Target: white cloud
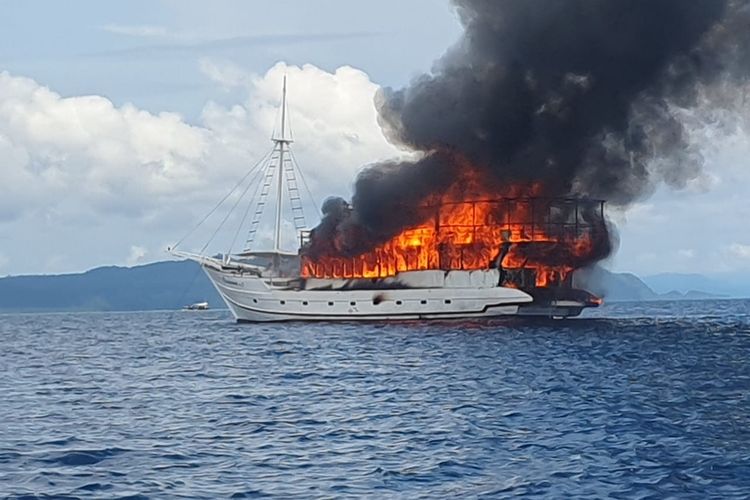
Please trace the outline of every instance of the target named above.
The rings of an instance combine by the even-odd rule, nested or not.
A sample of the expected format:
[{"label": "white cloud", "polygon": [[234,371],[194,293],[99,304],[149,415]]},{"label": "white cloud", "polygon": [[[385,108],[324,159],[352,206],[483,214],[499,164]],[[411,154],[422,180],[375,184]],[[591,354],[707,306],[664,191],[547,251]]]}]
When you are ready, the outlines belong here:
[{"label": "white cloud", "polygon": [[733,243],[728,248],[730,253],[734,256],[741,259],[750,259],[750,245],[743,244],[737,243]]},{"label": "white cloud", "polygon": [[134,245],[130,247],[130,251],[126,261],[126,266],[133,266],[142,262],[143,262],[148,252],[146,248],[142,246]]},{"label": "white cloud", "polygon": [[230,89],[240,87],[248,87],[252,85],[252,81],[249,73],[242,68],[230,62],[222,61],[217,61],[207,58],[202,58],[198,61],[201,72],[214,82],[226,89]]},{"label": "white cloud", "polygon": [[260,149],[266,149],[272,128],[278,129],[278,108],[283,76],[287,75],[288,83],[289,122],[296,142],[293,146],[296,155],[306,172],[313,191],[324,195],[328,193],[348,194],[355,173],[362,165],[402,153],[385,140],[377,123],[377,114],[373,104],[373,99],[378,86],[370,81],[366,73],[347,66],[338,68],[333,74],[311,65],[289,66],[279,63],[263,75],[241,74],[236,67],[213,66],[222,70],[211,74],[215,81],[225,84],[247,85],[249,97],[244,106],[225,107],[211,102],[204,109],[202,117],[204,124],[229,144],[238,145],[247,144],[248,140],[261,140]]},{"label": "white cloud", "polygon": [[[290,119],[296,141],[293,147],[318,204],[326,194],[348,195],[357,170],[367,163],[400,153],[384,139],[377,124],[373,98],[378,87],[361,71],[346,66],[330,73],[311,65],[300,67],[278,64],[262,75],[233,71],[247,96],[243,103],[230,106],[207,102],[198,124],[188,124],[178,113],[149,113],[129,104],[118,107],[102,96],[64,97],[31,79],[0,72],[0,231],[14,234],[14,243],[4,250],[12,262],[35,262],[24,257],[28,248],[40,249],[35,261],[48,263],[44,271],[55,272],[91,267],[80,263],[97,255],[95,264],[115,261],[112,246],[129,249],[134,239],[144,248],[157,248],[165,240],[176,241],[271,147],[270,136],[276,120],[283,74],[288,76]],[[57,259],[49,263],[49,248],[55,248]],[[213,66],[204,60],[203,70]]]},{"label": "white cloud", "polygon": [[196,186],[212,140],[210,131],[186,124],[178,115],[171,113],[152,114],[127,105],[117,109],[106,97],[90,96],[64,98],[30,79],[12,76],[3,71],[0,75],[0,156],[5,164],[3,171],[5,181],[0,186],[0,219],[16,216],[22,211],[61,209],[72,203],[83,208],[106,212],[130,211],[137,212],[185,189]]}]

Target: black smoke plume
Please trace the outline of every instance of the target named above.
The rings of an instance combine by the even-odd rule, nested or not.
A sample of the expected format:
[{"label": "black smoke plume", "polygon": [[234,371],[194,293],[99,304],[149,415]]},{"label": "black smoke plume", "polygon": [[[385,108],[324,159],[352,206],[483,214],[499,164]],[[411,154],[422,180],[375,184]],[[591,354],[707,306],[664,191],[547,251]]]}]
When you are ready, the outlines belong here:
[{"label": "black smoke plume", "polygon": [[420,159],[409,162],[385,162],[366,167],[357,178],[351,207],[332,201],[315,236],[329,235],[338,253],[355,254],[389,238],[418,221],[418,207],[425,197],[448,188],[460,175],[461,165],[467,160],[491,185],[542,183],[545,196],[573,196],[602,198],[623,206],[649,193],[655,182],[663,181],[679,187],[700,174],[702,156],[687,140],[685,128],[672,112],[674,107],[689,108],[696,105],[700,88],[726,77],[745,78],[749,64],[750,14],[749,0],[453,0],[465,32],[459,41],[434,63],[433,69],[401,90],[384,89],[375,97],[381,126],[389,141],[418,153]]}]

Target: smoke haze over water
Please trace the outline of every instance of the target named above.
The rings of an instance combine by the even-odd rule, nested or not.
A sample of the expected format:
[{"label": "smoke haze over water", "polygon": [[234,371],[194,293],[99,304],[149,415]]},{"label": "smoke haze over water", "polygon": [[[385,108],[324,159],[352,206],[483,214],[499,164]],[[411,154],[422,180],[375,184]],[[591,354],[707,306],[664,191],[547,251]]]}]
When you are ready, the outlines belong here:
[{"label": "smoke haze over water", "polygon": [[542,184],[545,196],[579,196],[601,198],[622,206],[648,194],[657,181],[680,187],[701,174],[702,156],[688,140],[683,123],[675,116],[674,109],[695,107],[701,88],[728,78],[743,81],[747,75],[750,34],[750,0],[453,0],[465,32],[460,40],[435,62],[432,70],[402,89],[382,89],[376,100],[381,126],[390,141],[420,154],[420,159],[409,162],[384,162],[367,167],[356,180],[352,214],[342,215],[344,204],[330,203],[319,230],[336,234],[346,248],[348,235],[365,233],[370,241],[383,241],[414,222],[408,214],[428,195],[444,191],[461,176],[462,165],[469,163],[491,185]]}]

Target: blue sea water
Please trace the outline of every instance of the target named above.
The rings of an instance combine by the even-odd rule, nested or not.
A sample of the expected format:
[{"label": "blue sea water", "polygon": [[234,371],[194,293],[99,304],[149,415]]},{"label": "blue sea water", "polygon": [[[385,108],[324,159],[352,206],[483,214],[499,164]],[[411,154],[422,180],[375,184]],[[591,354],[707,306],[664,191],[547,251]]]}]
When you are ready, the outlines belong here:
[{"label": "blue sea water", "polygon": [[747,498],[750,494],[750,300],[611,305],[579,320],[418,323],[236,325],[225,311],[82,314],[0,315],[0,496],[27,498],[250,498],[268,496],[309,498],[362,496],[385,498],[505,497],[518,495],[553,498]]}]

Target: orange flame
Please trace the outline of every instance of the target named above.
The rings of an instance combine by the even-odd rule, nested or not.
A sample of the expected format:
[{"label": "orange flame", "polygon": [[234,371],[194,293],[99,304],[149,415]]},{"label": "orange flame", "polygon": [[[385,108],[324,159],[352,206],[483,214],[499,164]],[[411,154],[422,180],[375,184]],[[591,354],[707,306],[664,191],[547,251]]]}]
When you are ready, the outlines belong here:
[{"label": "orange flame", "polygon": [[422,223],[406,229],[389,240],[360,255],[352,257],[337,255],[313,258],[303,252],[301,275],[306,278],[386,278],[405,271],[438,269],[453,270],[477,270],[497,267],[503,246],[506,251],[501,263],[503,269],[523,277],[526,271],[528,280],[511,280],[505,285],[546,287],[568,283],[577,262],[586,260],[593,250],[590,227],[579,223],[577,205],[574,220],[569,218],[564,222],[551,222],[550,203],[538,201],[543,193],[543,185],[515,186],[503,190],[502,195],[481,185],[478,177],[469,172],[446,193],[427,202],[419,209],[425,212]]}]

